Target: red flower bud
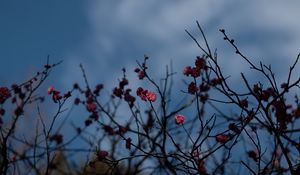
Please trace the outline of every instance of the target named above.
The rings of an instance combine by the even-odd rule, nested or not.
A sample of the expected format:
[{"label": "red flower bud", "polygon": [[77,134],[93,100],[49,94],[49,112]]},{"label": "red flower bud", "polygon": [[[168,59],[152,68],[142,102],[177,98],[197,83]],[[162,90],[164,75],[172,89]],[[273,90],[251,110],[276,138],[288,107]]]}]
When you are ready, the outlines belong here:
[{"label": "red flower bud", "polygon": [[181,115],[176,115],[175,118],[175,123],[179,125],[180,124],[184,124],[185,120],[185,116]]},{"label": "red flower bud", "polygon": [[188,66],[184,68],[183,73],[184,75],[188,76],[192,74],[192,68],[189,66]]},{"label": "red flower bud", "polygon": [[103,159],[108,156],[108,152],[103,150],[99,150],[98,152],[97,150],[96,156],[97,154],[97,158],[100,160]]},{"label": "red flower bud", "polygon": [[239,133],[240,131],[241,130],[237,127],[235,123],[230,123],[228,127],[228,128],[236,133]]},{"label": "red flower bud", "polygon": [[0,87],[0,104],[3,104],[6,100],[7,99],[11,96],[10,91],[7,87]]},{"label": "red flower bud", "polygon": [[191,94],[195,94],[198,90],[198,88],[194,82],[191,82],[188,87],[188,92]]},{"label": "red flower bud", "polygon": [[196,67],[199,69],[204,69],[206,65],[206,63],[205,59],[198,56],[195,62]]},{"label": "red flower bud", "polygon": [[63,135],[59,134],[55,134],[49,137],[50,142],[51,141],[55,141],[57,144],[61,144],[63,141]]},{"label": "red flower bud", "polygon": [[202,160],[199,160],[198,163],[198,170],[200,174],[206,174],[206,168],[204,163],[206,163]]},{"label": "red flower bud", "polygon": [[139,68],[135,68],[134,72],[139,73],[140,71],[140,69]]},{"label": "red flower bud", "polygon": [[122,98],[123,90],[120,88],[115,87],[113,91],[113,94],[117,97]]},{"label": "red flower bud", "polygon": [[92,124],[92,120],[88,119],[86,120],[85,121],[85,125],[88,126],[91,124]]},{"label": "red flower bud", "polygon": [[64,98],[68,98],[71,97],[71,92],[69,90],[68,92],[64,94]]},{"label": "red flower bud", "polygon": [[257,151],[253,150],[247,152],[248,156],[254,160],[256,163],[258,160],[257,155]]},{"label": "red flower bud", "polygon": [[96,104],[93,102],[89,103],[88,103],[86,107],[89,113],[90,112],[95,112],[95,111],[97,108]]},{"label": "red flower bud", "polygon": [[139,79],[142,80],[145,76],[145,72],[144,71],[140,71],[138,74]]},{"label": "red flower bud", "polygon": [[221,32],[224,33],[225,31],[226,30],[222,28],[218,30]]},{"label": "red flower bud", "polygon": [[247,99],[243,99],[245,100],[241,100],[239,103],[242,108],[247,108],[248,107],[248,103]]},{"label": "red flower bud", "polygon": [[79,98],[77,98],[74,100],[74,104],[77,105],[81,102]]},{"label": "red flower bud", "polygon": [[131,143],[132,139],[131,138],[127,138],[126,141],[126,145],[125,143],[126,149],[129,149],[130,151],[131,147]]},{"label": "red flower bud", "polygon": [[47,64],[46,65],[45,63],[44,68],[47,69],[51,68],[51,65]]},{"label": "red flower bud", "polygon": [[48,94],[52,94],[55,90],[54,86],[50,86],[48,89]]}]

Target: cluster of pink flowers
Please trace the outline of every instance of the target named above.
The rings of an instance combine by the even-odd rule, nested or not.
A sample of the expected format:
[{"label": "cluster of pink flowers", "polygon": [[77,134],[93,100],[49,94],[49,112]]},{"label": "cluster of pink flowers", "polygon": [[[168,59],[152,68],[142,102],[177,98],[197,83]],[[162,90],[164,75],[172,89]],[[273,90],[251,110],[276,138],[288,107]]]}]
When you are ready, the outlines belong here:
[{"label": "cluster of pink flowers", "polygon": [[71,97],[71,93],[70,91],[66,92],[63,96],[60,95],[60,91],[56,90],[54,86],[50,86],[48,89],[48,94],[49,94],[51,95],[52,93],[52,98],[55,103],[56,103],[64,97],[64,98],[68,98]]},{"label": "cluster of pink flowers", "polygon": [[147,101],[147,100],[151,102],[155,102],[157,97],[155,93],[153,92],[151,92],[142,88],[143,87],[139,87],[136,92],[136,93],[142,100]]},{"label": "cluster of pink flowers", "polygon": [[52,94],[52,98],[55,103],[57,103],[61,98],[62,100],[62,96],[60,95],[60,91],[56,90],[53,86],[50,86],[48,89],[48,94]]},{"label": "cluster of pink flowers", "polygon": [[[255,84],[252,89],[252,92],[253,90],[255,96],[260,99],[266,102],[271,98],[269,97],[274,97],[276,96],[274,88],[270,87],[266,89],[263,90],[262,87],[257,84]],[[287,85],[282,84],[281,87],[283,88]]]},{"label": "cluster of pink flowers", "polygon": [[[206,63],[206,59],[203,57],[197,56],[193,67],[191,66],[186,66],[183,70],[183,74],[187,76],[190,76],[194,78],[194,81],[190,82],[188,85],[188,93],[192,94],[196,94],[200,96],[200,99],[202,103],[204,103],[208,100],[209,96],[208,93],[207,93],[211,86],[215,86],[222,83],[222,80],[219,78],[214,78],[206,82],[203,82],[199,85],[198,86],[195,80],[195,79],[200,76],[201,72],[204,71],[208,70],[208,67]],[[199,91],[200,89],[200,93],[198,93]]]},{"label": "cluster of pink flowers", "polygon": [[136,98],[130,94],[131,90],[132,89],[125,89],[125,86],[128,85],[129,82],[128,81],[125,77],[125,75],[121,81],[120,80],[119,86],[114,88],[113,91],[113,95],[120,98],[121,100],[124,96],[124,100],[129,103],[130,107],[133,107],[134,105],[134,101],[135,103]]},{"label": "cluster of pink flowers", "polygon": [[188,66],[184,68],[183,73],[183,74],[187,76],[191,76],[195,78],[200,76],[201,70],[206,69],[207,69],[206,62],[204,58],[199,56],[197,56],[197,58],[195,62],[195,67]]}]

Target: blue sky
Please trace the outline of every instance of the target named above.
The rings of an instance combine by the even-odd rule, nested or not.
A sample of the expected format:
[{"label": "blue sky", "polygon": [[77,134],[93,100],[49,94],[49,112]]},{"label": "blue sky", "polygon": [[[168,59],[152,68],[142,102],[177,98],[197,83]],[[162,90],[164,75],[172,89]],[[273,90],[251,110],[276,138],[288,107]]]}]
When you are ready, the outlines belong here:
[{"label": "blue sky", "polygon": [[[0,1],[0,23],[1,21],[0,38],[1,75],[0,77],[1,83],[6,83],[10,84],[14,81],[19,81],[29,77],[33,72],[40,68],[45,62],[48,54],[53,58],[52,62],[65,58],[66,53],[76,50],[80,45],[80,44],[88,30],[88,25],[84,7],[85,5],[76,0],[71,3],[56,1]],[[10,77],[6,77],[9,73]]]}]

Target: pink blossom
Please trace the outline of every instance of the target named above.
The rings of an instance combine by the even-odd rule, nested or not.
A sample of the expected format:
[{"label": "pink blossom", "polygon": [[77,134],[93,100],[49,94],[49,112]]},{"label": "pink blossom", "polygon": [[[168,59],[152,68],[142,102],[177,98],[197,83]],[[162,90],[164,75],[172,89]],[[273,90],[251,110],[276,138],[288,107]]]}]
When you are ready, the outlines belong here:
[{"label": "pink blossom", "polygon": [[192,72],[192,68],[190,66],[186,66],[183,71],[183,74],[187,76],[189,76]]},{"label": "pink blossom", "polygon": [[205,59],[201,57],[198,56],[195,62],[196,67],[200,69],[204,69],[206,65]]},{"label": "pink blossom", "polygon": [[86,106],[88,111],[90,112],[94,112],[95,111],[97,107],[95,103],[93,102],[89,103],[88,102],[87,106]]},{"label": "pink blossom", "polygon": [[142,80],[145,76],[145,72],[144,71],[140,71],[138,74],[139,79]]},{"label": "pink blossom", "polygon": [[179,125],[179,124],[183,124],[185,121],[185,116],[181,115],[176,115],[175,118],[175,123]]},{"label": "pink blossom", "polygon": [[143,90],[140,95],[140,98],[144,101],[148,100],[147,99],[147,96],[148,90]]},{"label": "pink blossom", "polygon": [[197,87],[195,82],[191,82],[188,87],[188,91],[190,94],[194,94],[198,91],[198,87]]},{"label": "pink blossom", "polygon": [[50,86],[48,89],[48,94],[52,94],[55,90],[54,86]]},{"label": "pink blossom", "polygon": [[147,92],[146,95],[147,99],[151,102],[154,102],[156,99],[156,94],[153,92]]},{"label": "pink blossom", "polygon": [[137,95],[140,96],[144,90],[142,87],[139,87],[136,92]]}]

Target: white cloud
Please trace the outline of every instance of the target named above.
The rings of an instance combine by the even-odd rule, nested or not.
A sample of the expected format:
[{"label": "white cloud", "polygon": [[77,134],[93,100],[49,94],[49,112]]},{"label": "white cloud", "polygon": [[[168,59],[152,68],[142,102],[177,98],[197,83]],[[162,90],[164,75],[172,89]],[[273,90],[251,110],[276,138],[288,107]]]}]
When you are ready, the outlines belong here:
[{"label": "white cloud", "polygon": [[[236,42],[244,53],[257,63],[260,60],[269,64],[273,64],[274,70],[280,72],[279,76],[283,75],[282,63],[287,68],[300,50],[300,35],[298,31],[300,27],[298,8],[300,2],[296,1],[293,3],[283,3],[280,1],[258,1],[244,2],[231,0],[226,2],[214,1],[173,1],[170,3],[167,1],[139,1],[134,0],[121,2],[111,1],[94,1],[90,3],[87,9],[87,14],[91,30],[89,35],[82,44],[81,50],[77,50],[70,54],[77,56],[72,62],[82,62],[81,60],[89,60],[84,63],[92,76],[91,81],[100,80],[110,83],[121,76],[121,67],[135,67],[135,60],[142,60],[144,54],[148,54],[151,58],[150,64],[154,66],[154,72],[155,76],[160,77],[165,71],[165,65],[169,64],[172,58],[175,70],[180,73],[182,69],[185,65],[192,64],[195,56],[202,54],[193,42],[184,31],[186,28],[198,37],[202,43],[195,21],[198,20],[204,29],[212,49],[217,48],[220,62],[223,66],[224,71],[235,81],[239,81],[241,71],[248,70],[249,66],[234,54],[234,49],[222,40],[222,36],[218,31],[218,27],[224,27],[230,36],[234,37]],[[73,75],[73,71],[79,71],[73,67],[69,69],[67,76]],[[250,74],[252,71],[245,71]]]}]

